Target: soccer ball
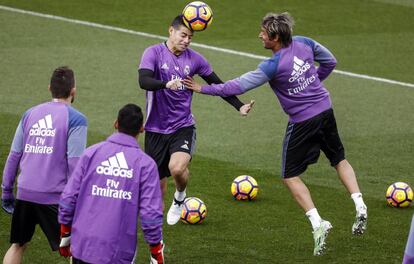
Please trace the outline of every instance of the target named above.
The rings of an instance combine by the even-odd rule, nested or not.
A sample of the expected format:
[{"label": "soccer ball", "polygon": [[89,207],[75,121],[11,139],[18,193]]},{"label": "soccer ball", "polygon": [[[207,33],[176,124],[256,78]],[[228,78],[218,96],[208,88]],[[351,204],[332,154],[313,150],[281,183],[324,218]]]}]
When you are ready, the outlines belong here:
[{"label": "soccer ball", "polygon": [[202,200],[198,198],[194,197],[189,197],[185,199],[183,208],[181,214],[181,221],[187,224],[200,224],[206,218],[207,210],[206,206]]},{"label": "soccer ball", "polygon": [[386,194],[387,204],[393,207],[408,207],[412,201],[413,199],[413,192],[410,186],[407,184],[403,182],[396,182],[391,185],[387,188]]},{"label": "soccer ball", "polygon": [[184,24],[189,28],[194,31],[203,31],[212,23],[213,17],[212,9],[205,3],[200,1],[195,1],[190,3],[185,6],[182,12],[183,20]]},{"label": "soccer ball", "polygon": [[254,200],[256,197],[258,193],[259,187],[256,180],[252,177],[247,175],[243,175],[235,178],[231,186],[231,192],[235,199],[240,200]]}]

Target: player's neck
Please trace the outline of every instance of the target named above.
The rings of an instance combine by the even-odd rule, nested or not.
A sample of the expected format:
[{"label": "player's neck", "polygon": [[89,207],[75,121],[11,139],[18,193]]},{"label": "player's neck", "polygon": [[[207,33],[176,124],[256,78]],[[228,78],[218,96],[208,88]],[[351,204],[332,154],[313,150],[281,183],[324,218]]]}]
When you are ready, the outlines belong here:
[{"label": "player's neck", "polygon": [[69,97],[65,99],[63,98],[52,98],[52,102],[59,102],[64,103],[70,105],[71,105],[72,101],[72,97]]},{"label": "player's neck", "polygon": [[282,49],[283,48],[281,43],[279,41],[275,43],[275,44],[271,49],[273,53],[275,53]]},{"label": "player's neck", "polygon": [[178,50],[174,47],[174,46],[169,39],[165,42],[165,44],[166,46],[170,52],[177,56],[178,56],[183,52]]}]

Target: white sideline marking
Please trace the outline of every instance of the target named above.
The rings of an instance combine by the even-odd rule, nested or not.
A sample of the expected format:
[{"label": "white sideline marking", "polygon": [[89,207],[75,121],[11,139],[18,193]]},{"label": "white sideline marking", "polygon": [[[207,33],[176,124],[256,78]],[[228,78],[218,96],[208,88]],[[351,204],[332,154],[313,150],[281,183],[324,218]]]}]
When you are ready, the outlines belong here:
[{"label": "white sideline marking", "polygon": [[[166,37],[148,33],[135,31],[122,28],[105,25],[96,23],[73,19],[52,15],[19,9],[9,7],[0,5],[0,10],[3,10],[45,18],[57,20],[86,26],[114,31],[156,39],[164,40],[168,39]],[[392,84],[407,87],[414,88],[414,84],[410,83],[403,82],[377,77],[338,70],[334,70],[335,73],[352,77],[370,80]],[[237,51],[224,48],[221,48],[203,44],[195,43],[191,43],[191,45],[197,47],[221,52],[241,56],[257,59],[263,60],[268,58],[268,57],[257,55],[250,53]]]}]

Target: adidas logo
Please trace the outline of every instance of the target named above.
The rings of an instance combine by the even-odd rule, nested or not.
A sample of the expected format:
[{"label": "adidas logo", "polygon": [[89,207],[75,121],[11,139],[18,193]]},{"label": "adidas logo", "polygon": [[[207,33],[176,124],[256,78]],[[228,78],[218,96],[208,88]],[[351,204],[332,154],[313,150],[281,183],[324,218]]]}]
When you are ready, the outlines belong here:
[{"label": "adidas logo", "polygon": [[289,78],[289,82],[293,82],[296,80],[309,69],[310,69],[310,65],[307,61],[306,63],[302,60],[295,56],[294,57],[293,66],[293,70],[291,74],[291,76],[293,77]]},{"label": "adidas logo", "polygon": [[129,168],[127,163],[123,152],[121,152],[114,154],[116,155],[109,158],[109,159],[102,162],[101,161],[101,165],[96,167],[96,173],[106,175],[127,178],[132,178],[133,174],[133,169],[128,170],[130,169]]},{"label": "adidas logo", "polygon": [[161,67],[161,69],[165,70],[169,70],[169,68],[167,64],[165,62]]},{"label": "adidas logo", "polygon": [[183,149],[189,150],[188,143],[188,141],[184,141],[184,144],[180,147]]},{"label": "adidas logo", "polygon": [[47,115],[43,118],[37,121],[32,127],[29,131],[29,135],[32,136],[41,136],[46,137],[44,136],[54,137],[55,135],[56,129],[53,129],[52,118],[51,114],[50,114],[48,115]]}]

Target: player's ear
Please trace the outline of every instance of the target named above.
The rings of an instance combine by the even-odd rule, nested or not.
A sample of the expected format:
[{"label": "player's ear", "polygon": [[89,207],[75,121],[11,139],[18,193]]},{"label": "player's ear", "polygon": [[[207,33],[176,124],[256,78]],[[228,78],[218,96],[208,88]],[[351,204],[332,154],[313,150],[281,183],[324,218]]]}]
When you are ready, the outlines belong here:
[{"label": "player's ear", "polygon": [[114,123],[114,127],[117,131],[119,127],[118,120],[115,120]]},{"label": "player's ear", "polygon": [[174,28],[171,26],[170,25],[168,32],[169,30],[169,35],[171,36],[173,32]]},{"label": "player's ear", "polygon": [[51,87],[49,83],[48,88],[49,92],[51,92]]},{"label": "player's ear", "polygon": [[75,97],[76,93],[76,86],[74,87],[70,90],[70,96]]},{"label": "player's ear", "polygon": [[139,131],[139,133],[143,133],[144,131],[144,126],[142,125]]}]

